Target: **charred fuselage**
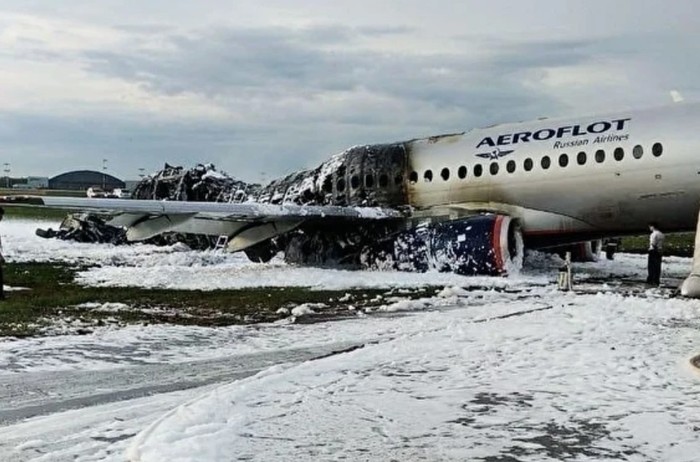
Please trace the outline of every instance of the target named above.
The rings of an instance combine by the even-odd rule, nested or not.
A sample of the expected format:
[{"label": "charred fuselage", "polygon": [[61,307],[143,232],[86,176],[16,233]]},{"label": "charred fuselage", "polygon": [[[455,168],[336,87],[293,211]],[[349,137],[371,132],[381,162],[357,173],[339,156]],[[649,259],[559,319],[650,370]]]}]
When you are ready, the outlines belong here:
[{"label": "charred fuselage", "polygon": [[334,156],[316,169],[301,171],[273,181],[263,188],[254,200],[258,202],[275,204],[320,205],[354,206],[369,207],[377,206],[398,208],[406,206],[408,202],[405,181],[408,169],[408,151],[405,143],[356,146]]}]

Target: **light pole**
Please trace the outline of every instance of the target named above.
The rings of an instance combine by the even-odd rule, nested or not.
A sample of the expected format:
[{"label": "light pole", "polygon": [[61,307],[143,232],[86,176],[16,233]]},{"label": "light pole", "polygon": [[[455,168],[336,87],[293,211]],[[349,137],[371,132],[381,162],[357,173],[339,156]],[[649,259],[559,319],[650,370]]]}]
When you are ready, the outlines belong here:
[{"label": "light pole", "polygon": [[6,187],[9,188],[10,188],[10,179],[9,175],[11,170],[10,165],[10,163],[7,163],[7,162],[3,164],[4,168],[4,172],[6,177]]},{"label": "light pole", "polygon": [[104,158],[102,160],[102,168],[103,172],[102,176],[103,180],[102,189],[104,191],[106,191],[106,177],[107,163],[108,159]]},{"label": "light pole", "polygon": [[145,168],[142,167],[138,169],[139,171],[139,175],[138,175],[140,179],[143,179],[145,175]]}]

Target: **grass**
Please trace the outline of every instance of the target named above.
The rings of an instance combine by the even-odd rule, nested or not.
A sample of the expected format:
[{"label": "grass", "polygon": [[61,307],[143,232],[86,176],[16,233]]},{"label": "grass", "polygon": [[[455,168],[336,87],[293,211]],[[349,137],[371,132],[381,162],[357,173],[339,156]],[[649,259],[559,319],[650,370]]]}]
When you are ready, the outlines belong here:
[{"label": "grass", "polygon": [[[693,257],[695,233],[689,232],[685,233],[670,233],[665,235],[664,250],[664,255],[670,255],[688,257]],[[642,236],[634,236],[626,237],[622,239],[621,251],[631,253],[647,253],[649,244],[649,238],[647,234]]]},{"label": "grass", "polygon": [[[262,288],[204,291],[161,289],[83,287],[74,283],[75,272],[84,269],[61,264],[33,263],[9,263],[5,269],[5,282],[18,287],[26,287],[31,290],[6,292],[7,299],[0,301],[0,336],[26,337],[41,334],[58,320],[76,321],[81,327],[78,332],[89,332],[92,327],[106,324],[163,323],[182,325],[218,326],[272,321],[288,316],[277,312],[280,308],[290,309],[302,303],[322,303],[326,305],[323,311],[329,313],[346,310],[349,302],[360,308],[378,305],[385,302],[376,296],[385,296],[390,291],[378,289],[371,290],[312,291],[302,287],[284,288]],[[88,302],[101,304],[108,303],[121,303],[128,305],[129,309],[114,311],[101,311],[77,306]],[[435,293],[436,287],[426,287],[401,295],[407,298],[420,297]],[[352,302],[338,300],[347,294],[351,295]]]},{"label": "grass", "polygon": [[[62,220],[70,211],[59,209],[53,209],[36,206],[22,206],[3,204],[6,218],[34,219],[41,220]],[[84,191],[53,190],[43,189],[21,190],[16,189],[0,188],[0,196],[32,195],[49,196],[59,196],[86,197]]]},{"label": "grass", "polygon": [[5,214],[5,218],[12,219],[27,219],[46,220],[59,221],[63,220],[70,211],[59,209],[52,209],[40,207],[20,206],[4,206]]},{"label": "grass", "polygon": [[11,195],[18,195],[25,196],[29,195],[34,196],[61,196],[82,197],[86,197],[86,191],[76,190],[43,189],[28,189],[6,188],[0,188],[0,196]]}]

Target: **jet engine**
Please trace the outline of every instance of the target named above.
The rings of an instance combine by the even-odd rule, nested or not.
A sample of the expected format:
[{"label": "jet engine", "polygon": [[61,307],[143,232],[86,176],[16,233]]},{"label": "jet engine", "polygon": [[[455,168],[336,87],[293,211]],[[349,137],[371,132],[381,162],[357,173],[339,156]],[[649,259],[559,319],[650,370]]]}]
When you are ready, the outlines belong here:
[{"label": "jet engine", "polygon": [[369,267],[388,267],[405,271],[422,271],[434,270],[442,272],[452,272],[464,275],[502,275],[518,270],[522,265],[523,245],[520,229],[516,221],[507,216],[499,215],[480,215],[463,219],[424,224],[398,233],[379,243],[366,249],[362,256],[362,262]]},{"label": "jet engine", "polygon": [[253,261],[265,261],[278,250],[283,250],[286,263],[317,266],[353,268],[384,269],[423,272],[430,270],[468,275],[502,275],[518,271],[522,265],[523,249],[522,235],[517,221],[507,216],[487,214],[457,220],[430,222],[418,224],[399,220],[390,223],[359,226],[319,224],[299,228],[265,244],[258,244],[254,252],[245,251]]}]

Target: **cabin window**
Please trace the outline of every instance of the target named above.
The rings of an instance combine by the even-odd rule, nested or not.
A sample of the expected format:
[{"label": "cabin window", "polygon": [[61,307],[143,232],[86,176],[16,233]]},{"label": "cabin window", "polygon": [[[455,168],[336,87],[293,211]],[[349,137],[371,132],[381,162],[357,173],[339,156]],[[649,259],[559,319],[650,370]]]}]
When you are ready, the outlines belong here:
[{"label": "cabin window", "polygon": [[424,174],[424,178],[425,182],[432,182],[433,176],[433,174],[431,170],[426,170]]},{"label": "cabin window", "polygon": [[322,190],[326,193],[331,193],[332,191],[332,177],[329,175],[324,178],[322,186]]},{"label": "cabin window", "polygon": [[652,152],[653,156],[658,157],[663,153],[663,147],[661,143],[655,143],[652,148]]},{"label": "cabin window", "polygon": [[623,160],[624,156],[624,152],[623,148],[619,147],[614,150],[614,155],[613,153],[614,158],[616,161],[620,161]]},{"label": "cabin window", "polygon": [[595,159],[597,163],[601,163],[605,161],[605,159],[606,155],[604,150],[597,150],[595,154]]},{"label": "cabin window", "polygon": [[492,176],[498,174],[499,170],[499,164],[495,162],[492,162],[489,167],[489,170]]},{"label": "cabin window", "polygon": [[569,159],[567,154],[562,154],[559,156],[559,160],[558,160],[560,167],[564,167],[568,166],[569,160]]},{"label": "cabin window", "polygon": [[441,176],[444,181],[446,181],[449,179],[450,175],[450,170],[447,168],[443,168],[441,172]]},{"label": "cabin window", "polygon": [[506,165],[506,169],[508,173],[514,173],[514,172],[516,168],[516,164],[514,160],[509,160]]},{"label": "cabin window", "polygon": [[388,184],[388,176],[385,174],[381,174],[379,178],[379,185],[381,188],[385,188]]},{"label": "cabin window", "polygon": [[337,181],[336,188],[338,192],[343,192],[345,189],[346,181],[342,178]]},{"label": "cabin window", "polygon": [[577,161],[578,165],[585,165],[586,161],[587,161],[587,157],[586,153],[582,151],[577,154]]},{"label": "cabin window", "polygon": [[394,179],[395,185],[400,185],[403,181],[403,177],[401,174],[397,174]]},{"label": "cabin window", "polygon": [[483,171],[482,165],[480,164],[476,164],[473,169],[473,173],[475,177],[479,177],[482,175]]},{"label": "cabin window", "polygon": [[460,166],[458,170],[458,176],[460,179],[464,179],[466,177],[467,173],[467,168],[464,166]]},{"label": "cabin window", "polygon": [[533,160],[530,158],[526,158],[523,164],[523,166],[525,171],[531,171],[533,167]]},{"label": "cabin window", "polygon": [[416,183],[418,180],[418,173],[414,171],[413,170],[410,174],[409,179],[411,183]]},{"label": "cabin window", "polygon": [[550,156],[544,156],[541,160],[541,167],[546,170],[547,168],[548,170],[551,164],[551,159],[548,157]]},{"label": "cabin window", "polygon": [[374,185],[374,178],[371,174],[367,174],[365,177],[365,186],[368,188],[372,188]]},{"label": "cabin window", "polygon": [[360,180],[358,176],[357,175],[353,175],[351,178],[350,183],[352,189],[357,189],[360,185]]},{"label": "cabin window", "polygon": [[639,159],[642,157],[643,153],[643,149],[641,145],[636,145],[633,149],[633,153],[632,151],[633,156],[635,159]]}]

